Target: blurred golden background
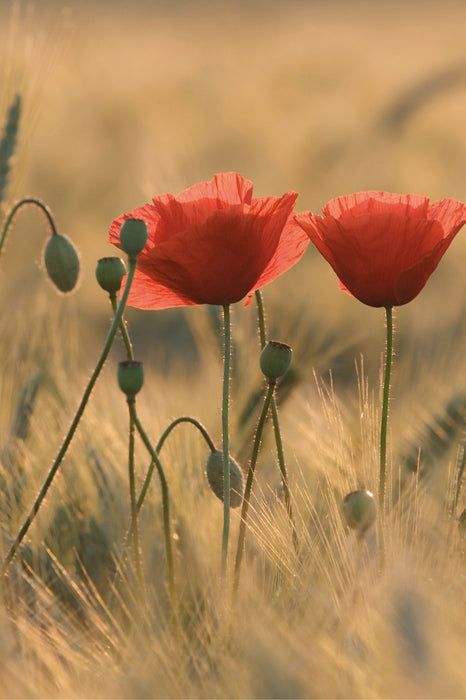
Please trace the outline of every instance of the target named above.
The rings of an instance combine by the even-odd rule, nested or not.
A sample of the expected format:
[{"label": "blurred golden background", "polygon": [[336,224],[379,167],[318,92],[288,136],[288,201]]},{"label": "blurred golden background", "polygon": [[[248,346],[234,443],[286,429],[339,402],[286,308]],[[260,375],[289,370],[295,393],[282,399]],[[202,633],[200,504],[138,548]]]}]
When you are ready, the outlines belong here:
[{"label": "blurred golden background", "polygon": [[[389,438],[391,508],[386,521],[386,566],[379,570],[376,548],[356,540],[341,521],[341,502],[346,493],[362,486],[376,490],[379,446],[380,374],[385,338],[383,309],[368,308],[339,290],[334,272],[311,245],[298,265],[263,290],[270,336],[293,345],[293,365],[278,388],[280,418],[302,552],[295,558],[281,498],[272,430],[265,431],[250,517],[249,560],[238,608],[228,609],[218,572],[222,509],[205,482],[206,447],[195,433],[179,430],[164,451],[176,543],[178,589],[185,622],[179,638],[164,616],[164,556],[158,483],[150,489],[140,520],[153,628],[149,637],[116,625],[92,587],[104,591],[129,521],[127,493],[127,413],[114,374],[124,352],[118,339],[67,456],[24,545],[25,570],[17,556],[1,599],[0,695],[14,697],[464,697],[464,540],[458,538],[457,517],[465,506],[464,484],[454,514],[451,505],[463,450],[466,385],[466,226],[418,297],[397,311]],[[0,522],[5,550],[35,497],[99,355],[111,318],[109,303],[93,276],[97,258],[118,253],[106,240],[111,220],[163,192],[175,193],[220,171],[235,170],[253,181],[257,197],[299,191],[297,211],[318,211],[331,198],[359,190],[378,189],[466,200],[466,5],[464,0],[154,1],[0,0],[0,126],[16,93],[24,99],[19,142],[3,217],[20,197],[37,196],[53,210],[59,231],[70,237],[80,251],[82,270],[79,288],[65,297],[47,282],[40,260],[48,229],[40,210],[20,211],[0,258],[1,476],[5,484]],[[202,306],[154,312],[126,309],[136,358],[144,361],[146,384],[138,397],[138,411],[152,439],[180,414],[198,417],[221,445],[222,342],[218,309]],[[234,367],[231,385],[231,451],[244,467],[248,462],[264,384],[259,368],[255,306],[234,306]],[[148,459],[141,444],[135,446],[138,484]]]}]

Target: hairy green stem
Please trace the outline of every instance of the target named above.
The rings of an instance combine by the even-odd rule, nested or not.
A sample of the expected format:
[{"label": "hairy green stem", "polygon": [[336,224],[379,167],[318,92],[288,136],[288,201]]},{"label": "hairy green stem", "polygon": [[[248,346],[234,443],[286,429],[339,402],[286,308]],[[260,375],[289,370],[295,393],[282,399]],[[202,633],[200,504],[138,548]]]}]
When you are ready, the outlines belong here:
[{"label": "hairy green stem", "polygon": [[[168,486],[165,474],[157,452],[153,447],[137,415],[133,406],[133,417],[134,424],[153,462],[157,468],[160,480],[162,495],[162,504],[165,545],[169,585],[172,601],[174,590],[174,567],[170,529],[169,496]],[[140,496],[135,505],[136,513],[138,513],[143,501]]]},{"label": "hairy green stem", "polygon": [[95,384],[107,358],[122,317],[136,268],[137,258],[129,258],[129,270],[125,288],[109,331],[98,361],[85,390],[79,406],[63,443],[36,499],[24,523],[16,537],[4,561],[0,572],[0,576],[5,574],[11,561],[15,555],[19,547],[34,519],[48,491],[71,442]]},{"label": "hairy green stem", "polygon": [[222,406],[222,428],[223,450],[223,475],[224,479],[223,486],[224,499],[223,497],[224,511],[222,541],[222,551],[221,570],[223,575],[226,576],[228,559],[228,553],[230,522],[230,476],[229,453],[229,390],[230,376],[231,354],[231,330],[230,309],[229,305],[223,305],[224,325],[224,366],[223,383]]},{"label": "hairy green stem", "polygon": [[234,591],[238,590],[240,576],[240,572],[245,540],[247,518],[251,493],[259,450],[266,419],[273,397],[275,386],[275,382],[269,382],[268,386],[268,390],[266,395],[256,431],[252,454],[242,503],[241,518],[235,563],[234,576]]},{"label": "hairy green stem", "polygon": [[255,294],[255,298],[257,310],[258,320],[258,324],[260,339],[260,344],[262,350],[265,347],[266,343],[265,318],[264,308],[263,304],[262,295],[260,290],[256,290]]},{"label": "hairy green stem", "polygon": [[[179,424],[185,422],[193,424],[199,431],[204,438],[212,452],[216,450],[215,446],[209,434],[202,424],[194,418],[188,416],[184,416],[174,420],[166,429],[160,438],[155,450],[158,455],[162,447],[172,430]],[[138,499],[137,506],[139,511],[142,506],[144,500],[149,486],[156,463],[152,460],[148,470]]]},{"label": "hairy green stem", "polygon": [[44,213],[51,228],[52,234],[57,235],[57,231],[51,211],[46,205],[36,198],[23,198],[13,206],[6,220],[0,235],[0,255],[1,255],[9,228],[17,212],[22,206],[30,204],[37,206]]},{"label": "hairy green stem", "polygon": [[178,425],[182,423],[190,423],[196,427],[203,437],[212,453],[215,452],[216,448],[212,439],[205,427],[196,419],[189,416],[182,416],[172,421],[163,433],[158,442],[156,449],[157,452],[159,452],[172,430]]},{"label": "hairy green stem", "polygon": [[[170,591],[173,599],[174,585],[174,571],[170,529],[169,504],[169,496],[168,487],[164,471],[159,456],[160,451],[171,432],[176,426],[182,423],[191,423],[196,427],[204,438],[211,451],[215,451],[215,446],[209,434],[202,424],[194,418],[187,416],[180,417],[171,422],[161,436],[154,450],[136,414],[135,424],[146,446],[151,457],[151,462],[138,498],[136,507],[139,515],[146,496],[154,470],[157,467],[161,485],[165,546]],[[118,587],[121,574],[119,571],[114,581],[112,594],[109,604],[109,609],[113,607],[114,593]],[[129,539],[131,535],[131,525],[123,544],[121,561],[123,561]]]},{"label": "hairy green stem", "polygon": [[292,503],[290,490],[289,489],[287,472],[279,423],[275,395],[272,400],[272,418],[279,465],[286,508],[292,533],[293,546],[297,552],[299,548],[299,543],[297,531],[294,520]]},{"label": "hairy green stem", "polygon": [[380,462],[379,485],[379,504],[381,512],[383,518],[385,503],[386,477],[386,465],[388,413],[389,409],[390,387],[391,372],[393,356],[393,307],[387,305],[386,310],[386,346],[385,367],[383,391],[382,411],[380,437]]},{"label": "hairy green stem", "polygon": [[[120,331],[125,347],[127,355],[127,360],[133,360],[134,358],[131,340],[130,339],[123,316],[120,321],[119,327]],[[117,309],[117,301],[115,293],[110,293],[110,300],[114,314],[116,313]]]},{"label": "hairy green stem", "polygon": [[[279,465],[285,502],[292,533],[293,544],[296,550],[298,550],[299,544],[296,526],[294,521],[291,494],[289,489],[287,472],[285,459],[279,423],[275,393],[272,400],[272,412],[273,426]],[[260,343],[262,350],[265,346],[266,342],[265,319],[264,309],[262,297],[260,290],[255,291],[256,307],[257,305],[258,324],[260,339]]]},{"label": "hairy green stem", "polygon": [[143,594],[144,590],[139,537],[138,516],[136,495],[134,461],[134,443],[135,421],[136,412],[135,407],[135,396],[128,396],[127,400],[129,411],[129,433],[128,456],[128,465],[129,485],[131,516],[131,523],[130,528],[132,535],[132,543],[137,577],[141,595]]}]

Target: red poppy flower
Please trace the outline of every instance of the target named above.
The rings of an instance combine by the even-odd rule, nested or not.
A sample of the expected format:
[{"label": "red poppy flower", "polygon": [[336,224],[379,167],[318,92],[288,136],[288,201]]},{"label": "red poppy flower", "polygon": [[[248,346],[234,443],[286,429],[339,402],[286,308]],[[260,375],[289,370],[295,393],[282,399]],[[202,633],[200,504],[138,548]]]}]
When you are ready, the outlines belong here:
[{"label": "red poppy flower", "polygon": [[280,198],[272,197],[252,198],[253,184],[238,174],[231,172],[216,175],[211,181],[197,184],[175,196],[168,194],[157,196],[149,203],[117,218],[110,227],[109,241],[119,247],[119,231],[126,218],[144,219],[148,229],[148,241],[138,259],[136,272],[128,300],[129,305],[143,309],[156,309],[199,304],[227,305],[238,301],[270,282],[294,265],[302,256],[309,242],[308,237],[294,221],[292,212],[297,196],[296,192],[288,192]]},{"label": "red poppy flower", "polygon": [[375,307],[403,305],[412,300],[423,288],[455,236],[466,221],[466,206],[457,200],[447,199],[432,203],[425,197],[412,194],[402,195],[368,190],[330,200],[323,209],[324,218],[308,212],[295,216],[296,220],[332,267],[338,276],[340,288],[364,303]]}]

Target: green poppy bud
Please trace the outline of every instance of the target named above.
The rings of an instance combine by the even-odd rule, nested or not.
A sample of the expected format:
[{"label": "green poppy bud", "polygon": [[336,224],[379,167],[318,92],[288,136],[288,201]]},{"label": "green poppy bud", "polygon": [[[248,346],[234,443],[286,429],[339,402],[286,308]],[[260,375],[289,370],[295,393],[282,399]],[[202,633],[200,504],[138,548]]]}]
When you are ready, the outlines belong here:
[{"label": "green poppy bud", "polygon": [[44,249],[44,264],[49,277],[58,289],[63,292],[69,292],[74,288],[77,282],[79,274],[80,266],[78,254],[74,246],[66,236],[55,233],[49,237]]},{"label": "green poppy bud", "polygon": [[120,244],[123,251],[130,257],[136,257],[144,248],[147,241],[148,233],[146,224],[143,220],[132,218],[125,220],[120,229]]},{"label": "green poppy bud", "polygon": [[98,260],[96,268],[96,277],[101,288],[113,295],[120,290],[122,280],[126,272],[126,268],[122,260],[116,257],[105,257]]},{"label": "green poppy bud", "polygon": [[284,343],[276,341],[269,341],[263,349],[260,358],[260,366],[263,373],[268,380],[273,382],[278,378],[284,375],[288,369],[290,365],[292,357],[292,350],[290,346]]},{"label": "green poppy bud", "polygon": [[466,540],[466,508],[465,508],[459,517],[458,524],[458,528],[460,536],[462,539]]},{"label": "green poppy bud", "polygon": [[370,491],[361,489],[350,493],[343,499],[343,513],[349,527],[357,531],[359,535],[363,535],[368,528],[373,524],[376,518],[377,510],[377,506],[373,495]]},{"label": "green poppy bud", "polygon": [[139,392],[143,385],[144,381],[143,363],[132,360],[119,362],[118,369],[118,381],[120,389],[125,393],[128,398],[133,398]]},{"label": "green poppy bud", "polygon": [[[215,495],[222,501],[224,497],[223,453],[219,450],[215,450],[208,456],[206,471],[209,484]],[[230,456],[229,460],[230,472],[230,505],[233,509],[237,507],[242,503],[243,485],[243,478],[241,469],[236,461]]]}]

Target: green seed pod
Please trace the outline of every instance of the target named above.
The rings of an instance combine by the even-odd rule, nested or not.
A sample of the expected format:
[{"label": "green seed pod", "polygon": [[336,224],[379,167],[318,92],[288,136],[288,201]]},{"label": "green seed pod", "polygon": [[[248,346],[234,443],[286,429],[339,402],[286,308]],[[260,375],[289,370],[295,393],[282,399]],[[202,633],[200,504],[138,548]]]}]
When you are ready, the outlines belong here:
[{"label": "green seed pod", "polygon": [[65,292],[71,291],[75,286],[77,282],[79,274],[80,266],[78,254],[74,246],[66,236],[54,233],[49,238],[44,249],[44,265],[51,280],[60,291]]},{"label": "green seed pod", "polygon": [[147,241],[148,233],[146,224],[143,220],[130,218],[130,219],[125,220],[120,229],[120,244],[123,251],[130,257],[136,257],[144,248]]},{"label": "green seed pod", "polygon": [[116,257],[106,257],[98,260],[96,268],[96,278],[101,288],[113,295],[120,290],[122,280],[126,272],[126,268],[122,260]]},{"label": "green seed pod", "polygon": [[343,513],[347,523],[351,529],[357,530],[358,534],[362,536],[365,532],[375,521],[377,512],[377,506],[373,495],[370,491],[361,489],[350,493],[343,499]]},{"label": "green seed pod", "polygon": [[[215,450],[209,455],[206,468],[207,478],[210,486],[215,495],[222,501],[224,497],[223,453],[219,450]],[[230,505],[233,509],[237,507],[242,503],[243,485],[243,478],[241,469],[236,461],[230,456],[229,460],[230,470]]]},{"label": "green seed pod", "polygon": [[460,536],[462,539],[466,540],[466,507],[462,512],[459,517],[458,524],[458,528]]},{"label": "green seed pod", "polygon": [[274,381],[285,374],[290,365],[292,357],[292,350],[290,346],[284,343],[276,341],[269,341],[263,349],[260,358],[260,366],[263,373],[269,381]]},{"label": "green seed pod", "polygon": [[143,363],[131,360],[119,362],[118,369],[118,381],[120,389],[125,393],[128,398],[133,398],[139,392],[143,385],[144,381]]}]

